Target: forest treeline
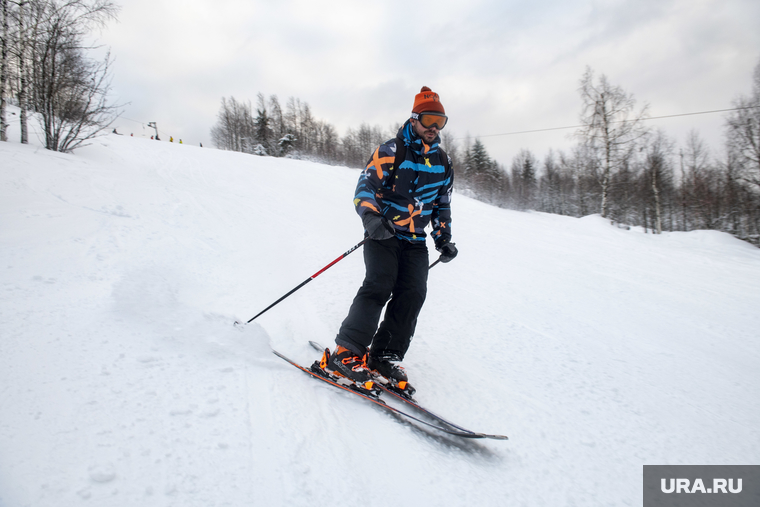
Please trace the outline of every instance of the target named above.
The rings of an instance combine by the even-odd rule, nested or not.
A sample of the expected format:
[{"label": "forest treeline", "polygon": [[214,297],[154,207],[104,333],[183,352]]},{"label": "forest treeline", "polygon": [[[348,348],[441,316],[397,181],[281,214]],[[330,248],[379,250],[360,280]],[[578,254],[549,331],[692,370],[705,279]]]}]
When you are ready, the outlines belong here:
[{"label": "forest treeline", "polygon": [[478,198],[506,208],[541,211],[578,217],[596,213],[624,226],[639,226],[651,232],[709,229],[725,231],[760,247],[760,100],[760,62],[754,71],[751,95],[736,97],[732,110],[725,118],[725,149],[722,155],[713,155],[697,131],[691,130],[683,146],[679,146],[665,132],[647,127],[648,106],[637,108],[633,96],[608,81],[604,75],[597,79],[589,68],[580,81],[581,109],[581,127],[574,133],[578,143],[568,152],[549,150],[542,161],[528,150],[521,150],[507,169],[490,159],[479,141],[466,150],[460,165],[464,177],[462,184]]},{"label": "forest treeline", "polygon": [[[652,232],[710,229],[727,232],[760,246],[760,66],[755,68],[751,95],[737,97],[730,112],[725,116],[725,150],[720,156],[712,153],[697,131],[692,131],[681,147],[663,131],[647,126],[648,106],[638,107],[632,95],[610,83],[604,75],[597,78],[589,68],[580,80],[581,126],[575,133],[576,143],[569,152],[550,149],[541,161],[529,150],[523,148],[507,167],[491,158],[480,139],[456,140],[450,131],[442,131],[442,145],[451,156],[456,173],[455,184],[458,191],[498,206],[518,210],[532,210],[578,217],[596,213],[622,226],[638,226]],[[275,94],[267,98],[259,93],[256,107],[233,98],[223,99],[216,124],[210,133],[218,148],[270,156],[303,158],[362,169],[378,145],[395,136],[399,124],[386,129],[363,124],[341,136],[331,124],[314,117],[308,104],[292,96],[283,108]]]},{"label": "forest treeline", "polygon": [[239,101],[232,97],[222,99],[217,122],[211,129],[211,138],[215,145],[221,149],[279,157],[306,158],[332,164],[341,164],[351,167],[363,167],[369,156],[377,146],[395,135],[384,129],[363,124],[357,129],[351,129],[343,136],[339,136],[334,126],[313,116],[309,104],[291,96],[283,108],[276,94],[267,98],[259,92],[255,111],[250,102]]}]

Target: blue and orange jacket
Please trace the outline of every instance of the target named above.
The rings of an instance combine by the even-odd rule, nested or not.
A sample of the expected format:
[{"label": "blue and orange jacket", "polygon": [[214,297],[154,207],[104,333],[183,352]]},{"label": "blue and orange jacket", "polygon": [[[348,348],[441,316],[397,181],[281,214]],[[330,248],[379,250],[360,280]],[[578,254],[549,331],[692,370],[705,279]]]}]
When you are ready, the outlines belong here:
[{"label": "blue and orange jacket", "polygon": [[[453,181],[453,172],[450,158],[445,164],[442,158],[442,151],[438,149],[439,137],[429,146],[415,133],[411,124],[408,120],[398,132],[397,137],[386,142],[377,148],[360,176],[356,189],[354,203],[357,212],[360,216],[369,210],[379,213],[394,224],[396,237],[410,241],[425,241],[426,235],[423,229],[432,222],[432,237],[437,245],[451,240],[451,214],[450,205]],[[394,169],[397,143],[403,142],[406,149],[404,160]]]}]

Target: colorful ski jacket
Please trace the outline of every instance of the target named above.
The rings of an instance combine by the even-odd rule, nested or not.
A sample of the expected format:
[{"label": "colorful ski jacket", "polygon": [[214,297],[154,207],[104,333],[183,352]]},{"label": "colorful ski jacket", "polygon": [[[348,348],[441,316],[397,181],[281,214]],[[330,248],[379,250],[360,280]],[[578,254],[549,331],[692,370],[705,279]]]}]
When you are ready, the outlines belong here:
[{"label": "colorful ski jacket", "polygon": [[[369,210],[379,213],[394,224],[396,237],[410,241],[425,241],[424,228],[432,222],[432,237],[437,245],[451,240],[451,214],[450,205],[453,181],[450,157],[445,164],[438,146],[441,138],[436,138],[432,145],[426,145],[415,132],[409,120],[398,132],[397,137],[386,142],[377,148],[360,176],[356,189],[354,203],[357,212],[360,216]],[[398,168],[394,167],[397,143],[403,143],[407,152]]]}]

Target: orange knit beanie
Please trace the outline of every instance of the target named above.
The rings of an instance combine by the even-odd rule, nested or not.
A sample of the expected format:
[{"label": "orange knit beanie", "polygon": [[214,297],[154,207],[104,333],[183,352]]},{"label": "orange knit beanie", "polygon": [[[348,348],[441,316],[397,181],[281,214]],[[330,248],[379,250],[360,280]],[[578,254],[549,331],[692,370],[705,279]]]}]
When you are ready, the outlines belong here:
[{"label": "orange knit beanie", "polygon": [[441,113],[445,115],[445,111],[440,101],[438,94],[434,92],[427,86],[423,86],[420,92],[415,97],[412,113],[433,112]]}]

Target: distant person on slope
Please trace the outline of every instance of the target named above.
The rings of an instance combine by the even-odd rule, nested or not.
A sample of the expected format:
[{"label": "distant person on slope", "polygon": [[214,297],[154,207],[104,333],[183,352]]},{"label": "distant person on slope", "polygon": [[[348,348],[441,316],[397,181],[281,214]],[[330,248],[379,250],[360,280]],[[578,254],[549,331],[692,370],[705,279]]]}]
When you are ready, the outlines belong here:
[{"label": "distant person on slope", "polygon": [[[336,337],[337,348],[327,360],[326,369],[362,384],[379,375],[397,383],[403,390],[408,384],[408,376],[400,365],[409,347],[426,295],[429,259],[424,228],[432,222],[432,237],[444,263],[456,258],[457,250],[451,239],[451,220],[450,203],[453,180],[450,158],[439,148],[439,133],[448,121],[438,95],[425,86],[415,97],[411,115],[398,132],[397,136],[377,148],[360,176],[354,199],[355,208],[362,220],[368,241],[364,244],[365,278]],[[387,303],[384,320],[378,325],[381,314]]]}]

